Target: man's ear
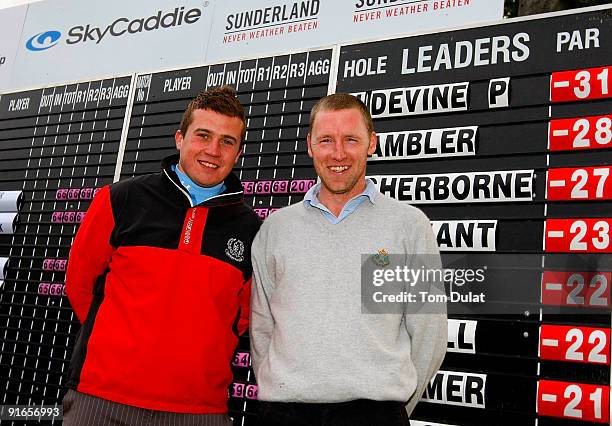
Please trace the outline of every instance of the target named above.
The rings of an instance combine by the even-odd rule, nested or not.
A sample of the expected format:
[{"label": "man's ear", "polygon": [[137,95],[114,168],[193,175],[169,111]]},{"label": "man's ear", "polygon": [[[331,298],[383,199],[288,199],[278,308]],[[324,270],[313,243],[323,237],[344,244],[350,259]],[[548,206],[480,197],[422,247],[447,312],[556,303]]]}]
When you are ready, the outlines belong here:
[{"label": "man's ear", "polygon": [[177,150],[181,151],[180,150],[182,146],[183,138],[183,136],[180,130],[177,130],[175,134],[175,142]]},{"label": "man's ear", "polygon": [[308,154],[311,159],[313,157],[311,147],[311,133],[308,133],[307,136],[307,144]]},{"label": "man's ear", "polygon": [[376,133],[374,132],[372,132],[369,145],[368,147],[368,151],[367,152],[369,156],[373,154],[374,153],[376,149],[377,143]]},{"label": "man's ear", "polygon": [[235,164],[237,164],[237,162],[240,157],[243,153],[244,149],[244,143],[242,143],[240,148],[235,158],[234,163]]}]

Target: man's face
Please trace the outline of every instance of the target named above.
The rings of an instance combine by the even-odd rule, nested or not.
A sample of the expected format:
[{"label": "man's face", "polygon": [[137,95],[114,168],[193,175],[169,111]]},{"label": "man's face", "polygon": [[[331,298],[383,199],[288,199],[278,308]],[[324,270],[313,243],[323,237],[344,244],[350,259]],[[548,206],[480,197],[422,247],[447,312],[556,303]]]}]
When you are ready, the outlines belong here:
[{"label": "man's face", "polygon": [[309,155],[313,160],[314,167],[322,182],[321,195],[341,195],[345,198],[349,199],[357,195],[364,190],[367,157],[376,150],[376,136],[374,132],[368,132],[366,125],[359,110],[355,108],[339,110],[319,110],[310,133],[307,138]]},{"label": "man's face", "polygon": [[184,136],[178,130],[175,135],[176,147],[180,152],[179,169],[189,176],[198,185],[208,187],[216,185],[224,181],[237,161],[241,152],[240,146],[243,124],[240,118],[227,116],[208,109],[197,109],[192,112],[192,121]]}]

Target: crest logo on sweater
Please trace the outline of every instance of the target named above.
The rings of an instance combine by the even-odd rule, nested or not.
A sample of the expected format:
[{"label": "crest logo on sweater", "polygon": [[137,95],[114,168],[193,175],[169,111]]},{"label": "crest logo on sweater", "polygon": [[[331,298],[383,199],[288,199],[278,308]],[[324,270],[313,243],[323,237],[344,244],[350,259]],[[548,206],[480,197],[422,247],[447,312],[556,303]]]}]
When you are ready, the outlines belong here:
[{"label": "crest logo on sweater", "polygon": [[230,238],[227,243],[227,247],[225,253],[228,257],[237,262],[241,262],[244,261],[244,244],[241,240],[234,238]]},{"label": "crest logo on sweater", "polygon": [[381,267],[385,267],[389,265],[390,263],[388,250],[382,248],[380,249],[379,249],[377,254],[372,255],[372,261],[377,265]]}]

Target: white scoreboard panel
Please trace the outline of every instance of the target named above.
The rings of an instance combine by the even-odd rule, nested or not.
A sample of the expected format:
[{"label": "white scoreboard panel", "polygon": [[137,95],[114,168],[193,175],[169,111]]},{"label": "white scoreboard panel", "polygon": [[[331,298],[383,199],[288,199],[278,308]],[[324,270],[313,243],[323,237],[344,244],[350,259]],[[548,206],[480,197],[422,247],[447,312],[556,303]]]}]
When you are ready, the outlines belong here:
[{"label": "white scoreboard panel", "polygon": [[[175,152],[173,137],[188,101],[200,91],[225,84],[235,86],[248,118],[245,150],[235,169],[243,183],[246,199],[263,220],[274,210],[300,201],[317,179],[305,149],[310,107],[330,91],[354,93],[371,109],[378,135],[378,148],[368,162],[368,174],[382,192],[423,209],[429,216],[447,267],[456,269],[486,267],[486,303],[458,311],[451,303],[447,355],[443,366],[427,388],[413,416],[415,425],[481,426],[498,425],[582,426],[609,423],[610,365],[610,285],[612,278],[610,227],[612,220],[612,96],[609,89],[612,64],[612,8],[510,21],[504,24],[293,53],[5,94],[0,100],[0,404],[55,404],[61,402],[65,374],[78,325],[63,293],[64,272],[72,238],[97,188],[113,181],[160,170],[160,159]],[[257,426],[257,386],[250,366],[249,341],[244,336],[232,362],[235,375],[230,391],[229,409],[237,425]]]},{"label": "white scoreboard panel", "polygon": [[114,78],[1,95],[0,103],[0,189],[10,210],[19,209],[11,233],[0,235],[0,255],[8,259],[4,268],[4,285],[0,293],[0,404],[41,405],[58,403],[65,392],[63,385],[78,324],[65,296],[64,281],[66,264],[72,239],[97,188],[113,181],[132,77]]},{"label": "white scoreboard panel", "polygon": [[486,267],[486,303],[466,310],[450,305],[448,352],[442,368],[430,383],[413,415],[423,424],[474,425],[564,425],[609,424],[610,362],[610,299],[612,200],[612,87],[612,9],[565,15],[557,15],[484,27],[341,46],[335,91],[355,94],[369,106],[378,135],[378,148],[368,163],[368,173],[380,191],[403,202],[417,205],[429,215],[442,252],[446,268]]}]

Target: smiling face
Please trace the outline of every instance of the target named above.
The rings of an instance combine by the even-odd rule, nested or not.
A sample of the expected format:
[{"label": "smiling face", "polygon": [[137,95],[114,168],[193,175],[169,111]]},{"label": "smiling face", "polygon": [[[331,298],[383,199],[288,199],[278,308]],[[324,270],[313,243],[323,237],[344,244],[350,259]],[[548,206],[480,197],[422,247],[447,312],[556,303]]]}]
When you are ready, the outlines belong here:
[{"label": "smiling face", "polygon": [[313,163],[317,173],[321,180],[322,186],[318,197],[324,204],[326,200],[334,198],[345,202],[362,192],[365,188],[365,175],[367,159],[376,149],[376,136],[374,132],[369,132],[359,109],[355,108],[332,110],[323,109],[317,112],[315,120],[307,137],[309,156],[313,159]]},{"label": "smiling face", "polygon": [[208,109],[197,109],[192,111],[191,122],[184,135],[178,130],[175,135],[176,146],[180,153],[178,168],[199,185],[206,187],[214,186],[224,181],[239,158],[241,151],[241,137],[243,130],[243,123],[240,118],[227,116]]}]

